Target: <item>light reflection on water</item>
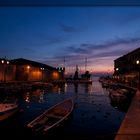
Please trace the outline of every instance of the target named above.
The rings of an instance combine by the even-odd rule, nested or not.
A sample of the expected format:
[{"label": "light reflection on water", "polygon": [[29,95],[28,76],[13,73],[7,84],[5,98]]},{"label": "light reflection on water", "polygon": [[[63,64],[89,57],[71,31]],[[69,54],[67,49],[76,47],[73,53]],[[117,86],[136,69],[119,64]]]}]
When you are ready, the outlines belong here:
[{"label": "light reflection on water", "polygon": [[[93,79],[93,83],[92,85],[80,84],[74,84],[56,85],[50,89],[48,90],[41,90],[39,89],[35,91],[24,93],[23,94],[21,98],[20,96],[20,110],[17,115],[16,115],[11,119],[7,120],[0,126],[4,126],[5,127],[1,128],[3,132],[7,132],[7,128],[10,124],[14,124],[12,128],[11,126],[12,132],[10,129],[9,134],[13,135],[13,137],[24,135],[25,138],[30,136],[25,131],[27,123],[29,122],[44,111],[46,109],[59,102],[60,101],[65,99],[69,97],[73,97],[75,100],[75,106],[72,115],[71,119],[68,122],[70,123],[65,124],[64,127],[61,127],[51,134],[50,132],[49,136],[50,136],[57,137],[59,136],[61,139],[64,135],[68,138],[72,137],[80,139],[81,138],[92,139],[90,138],[99,139],[105,139],[107,135],[108,137],[106,138],[110,139],[114,139],[114,135],[117,131],[124,117],[125,113],[111,106],[109,97],[108,96],[108,92],[107,90],[102,88],[100,82],[99,84],[98,79]],[[43,135],[44,140],[48,136],[44,136]],[[17,131],[18,133],[20,135],[17,135]],[[7,124],[8,121],[8,126]],[[15,126],[16,123],[16,128]]]}]

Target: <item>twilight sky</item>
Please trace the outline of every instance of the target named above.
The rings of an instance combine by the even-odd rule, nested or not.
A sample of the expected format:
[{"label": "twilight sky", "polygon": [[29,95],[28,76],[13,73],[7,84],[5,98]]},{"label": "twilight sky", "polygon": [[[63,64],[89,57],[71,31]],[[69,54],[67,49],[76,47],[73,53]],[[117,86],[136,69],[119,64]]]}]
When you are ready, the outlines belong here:
[{"label": "twilight sky", "polygon": [[0,57],[5,57],[5,55],[8,59],[23,58],[28,59],[40,62],[56,67],[61,66],[66,66],[66,72],[73,72],[77,63],[81,72],[85,69],[85,58],[87,58],[87,70],[94,72],[109,72],[113,71],[114,63],[114,59],[115,59],[139,47],[140,47],[140,7],[116,6],[109,7],[105,6],[81,7],[50,7],[0,7]]}]

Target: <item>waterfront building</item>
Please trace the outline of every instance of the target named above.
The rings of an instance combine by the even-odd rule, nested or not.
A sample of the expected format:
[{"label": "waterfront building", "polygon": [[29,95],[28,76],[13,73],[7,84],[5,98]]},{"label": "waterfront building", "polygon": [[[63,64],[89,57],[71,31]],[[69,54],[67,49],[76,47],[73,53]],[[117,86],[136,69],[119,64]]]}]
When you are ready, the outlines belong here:
[{"label": "waterfront building", "polygon": [[65,67],[58,67],[56,68],[59,73],[60,79],[63,80],[65,79]]},{"label": "waterfront building", "polygon": [[15,75],[16,67],[10,63],[10,61],[5,58],[0,58],[0,80],[1,82],[12,81],[15,79]]},{"label": "waterfront building", "polygon": [[8,60],[4,58],[0,58],[0,80],[1,82],[16,81],[46,81],[59,80],[64,79],[64,74],[65,68],[55,68],[48,65],[33,61],[21,58],[12,60]]},{"label": "waterfront building", "polygon": [[120,57],[115,60],[114,61],[114,75],[113,77],[117,80],[119,80],[119,82],[124,82],[129,84],[138,85],[136,84],[140,83],[140,48],[135,49],[134,51],[130,52],[127,54]]},{"label": "waterfront building", "polygon": [[55,68],[48,65],[33,61],[21,58],[18,59],[10,60],[10,64],[14,65],[16,67],[15,76],[15,81],[44,81],[46,82],[54,80],[60,80],[61,78],[61,72],[59,71]]}]

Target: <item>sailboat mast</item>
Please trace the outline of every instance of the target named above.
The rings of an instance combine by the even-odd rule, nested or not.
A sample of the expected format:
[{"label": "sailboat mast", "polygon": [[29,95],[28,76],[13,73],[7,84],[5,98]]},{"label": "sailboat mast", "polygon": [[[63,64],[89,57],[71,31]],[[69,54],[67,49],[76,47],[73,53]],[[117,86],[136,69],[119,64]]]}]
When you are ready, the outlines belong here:
[{"label": "sailboat mast", "polygon": [[85,59],[85,73],[87,69],[87,56]]}]

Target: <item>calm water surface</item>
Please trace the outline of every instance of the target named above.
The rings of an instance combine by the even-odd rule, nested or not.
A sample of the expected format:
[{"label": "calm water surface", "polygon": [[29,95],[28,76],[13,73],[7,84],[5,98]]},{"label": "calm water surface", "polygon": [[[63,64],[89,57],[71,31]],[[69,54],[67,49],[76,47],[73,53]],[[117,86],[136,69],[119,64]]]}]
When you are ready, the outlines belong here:
[{"label": "calm water surface", "polygon": [[[18,95],[20,106],[19,112],[10,118],[0,123],[0,129],[2,136],[13,139],[44,139],[48,140],[57,138],[62,139],[62,138],[67,139],[83,139],[100,140],[104,139],[113,140],[116,133],[119,128],[122,121],[124,117],[126,112],[112,106],[107,90],[102,88],[101,84],[98,82],[98,78],[93,77],[93,81],[92,85],[80,84],[76,85],[72,84],[67,84],[60,86],[55,86],[47,90],[36,90],[31,92],[21,93]],[[69,119],[61,126],[57,128],[45,135],[32,133],[27,129],[26,125],[33,119],[47,109],[57,103],[69,97],[73,97],[75,100],[75,104],[73,112]]]}]

